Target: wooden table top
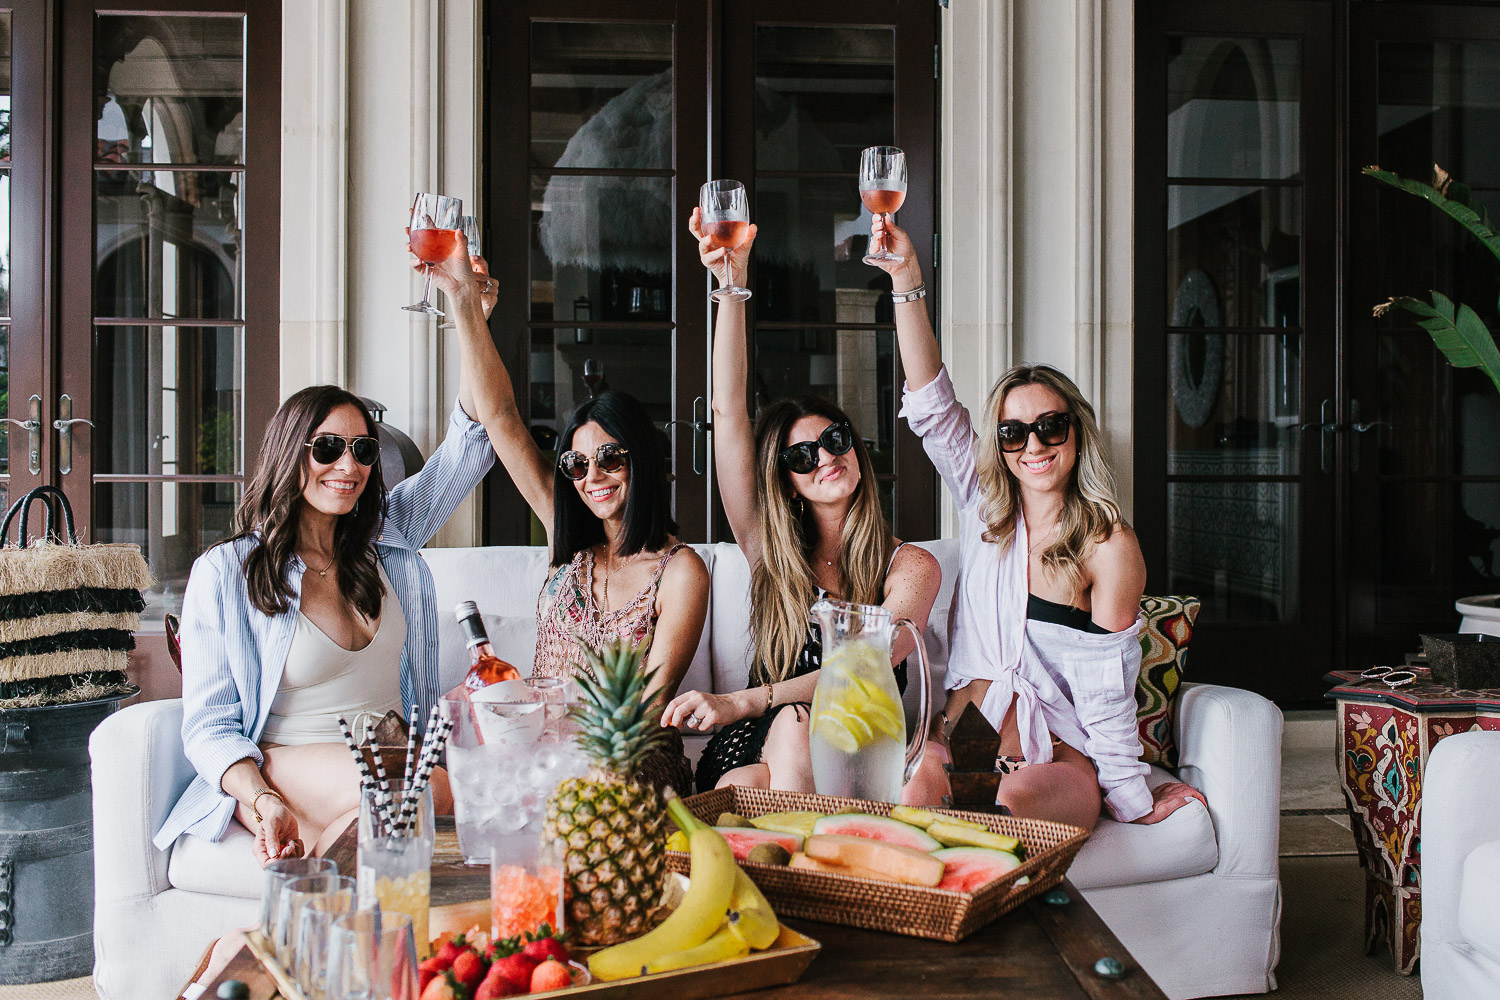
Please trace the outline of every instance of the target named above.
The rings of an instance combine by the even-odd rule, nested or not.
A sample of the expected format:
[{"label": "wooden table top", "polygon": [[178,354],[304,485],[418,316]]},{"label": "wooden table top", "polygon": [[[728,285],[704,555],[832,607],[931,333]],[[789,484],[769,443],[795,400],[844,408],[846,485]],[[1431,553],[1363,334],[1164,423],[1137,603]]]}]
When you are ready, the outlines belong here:
[{"label": "wooden table top", "polygon": [[1500,689],[1486,689],[1480,690],[1456,688],[1433,679],[1429,668],[1422,666],[1407,667],[1399,666],[1393,670],[1411,670],[1417,677],[1412,683],[1393,688],[1387,686],[1378,678],[1366,679],[1357,671],[1332,671],[1324,676],[1324,680],[1335,685],[1324,696],[1330,700],[1381,703],[1420,712],[1460,710],[1500,711]]},{"label": "wooden table top", "polygon": [[[1024,997],[1033,1000],[1166,1000],[1162,993],[1077,890],[1066,882],[1062,884],[1071,901],[1061,906],[1033,900],[956,944],[801,920],[787,920],[787,925],[821,942],[823,950],[797,983],[740,995],[763,1000],[850,1000],[854,998],[922,996],[925,1000],[979,1000]],[[434,849],[432,903],[438,905],[469,901],[488,896],[488,867],[464,867],[451,822],[440,822]],[[1126,969],[1123,978],[1110,980],[1093,973],[1094,962],[1105,956],[1117,958]]]}]

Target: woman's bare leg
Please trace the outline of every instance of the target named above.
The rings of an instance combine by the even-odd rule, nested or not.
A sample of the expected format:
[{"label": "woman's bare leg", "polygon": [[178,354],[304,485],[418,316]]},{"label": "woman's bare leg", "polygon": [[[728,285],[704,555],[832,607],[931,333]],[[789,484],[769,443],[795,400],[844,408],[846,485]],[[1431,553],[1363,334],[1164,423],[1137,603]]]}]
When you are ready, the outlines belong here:
[{"label": "woman's bare leg", "polygon": [[1008,807],[1015,816],[1057,821],[1092,830],[1098,821],[1102,797],[1095,770],[1087,757],[1066,743],[1054,746],[1054,762],[1029,765],[1004,777],[995,801]]},{"label": "woman's bare leg", "polygon": [[929,739],[921,761],[909,782],[903,787],[900,798],[902,805],[921,807],[941,806],[944,796],[951,794],[950,783],[943,768],[947,755],[947,748]]},{"label": "woman's bare leg", "polygon": [[735,768],[728,771],[720,777],[715,787],[720,788],[735,786],[768,789],[770,785],[771,776],[769,767],[763,763],[756,763]]},{"label": "woman's bare leg", "polygon": [[768,731],[761,758],[770,769],[770,789],[809,793],[814,791],[810,752],[810,712],[799,704],[778,712]]}]

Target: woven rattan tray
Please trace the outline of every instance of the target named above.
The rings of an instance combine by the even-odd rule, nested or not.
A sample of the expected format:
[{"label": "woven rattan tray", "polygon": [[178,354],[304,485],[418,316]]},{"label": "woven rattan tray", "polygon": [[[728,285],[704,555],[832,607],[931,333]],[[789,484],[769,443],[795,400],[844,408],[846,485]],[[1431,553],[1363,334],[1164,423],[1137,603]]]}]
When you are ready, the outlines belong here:
[{"label": "woven rattan tray", "polygon": [[[765,894],[778,915],[953,942],[965,938],[1023,902],[1059,884],[1088,833],[1081,828],[1054,822],[956,810],[936,809],[932,811],[974,821],[995,832],[1018,837],[1026,847],[1026,859],[1020,867],[971,894],[749,862],[740,865]],[[856,808],[873,815],[889,815],[890,804],[862,800],[729,786],[686,798],[683,803],[698,817],[711,824],[726,810],[748,818],[776,811],[812,811],[830,813]],[[668,864],[675,871],[689,870],[689,855],[669,851]]]}]

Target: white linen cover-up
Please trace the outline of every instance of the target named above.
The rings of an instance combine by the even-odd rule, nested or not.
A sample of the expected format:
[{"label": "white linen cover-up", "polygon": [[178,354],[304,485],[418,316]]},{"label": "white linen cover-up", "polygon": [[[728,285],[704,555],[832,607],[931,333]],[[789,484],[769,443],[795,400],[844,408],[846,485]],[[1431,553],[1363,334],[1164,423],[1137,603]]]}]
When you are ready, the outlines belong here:
[{"label": "white linen cover-up", "polygon": [[994,727],[1000,728],[1014,696],[1023,754],[1030,764],[1052,761],[1052,734],[1089,757],[1096,766],[1105,804],[1113,818],[1126,823],[1150,812],[1152,800],[1136,722],[1134,692],[1141,661],[1139,638],[1143,618],[1119,633],[1095,634],[1027,618],[1029,560],[1026,524],[1018,510],[1015,536],[1005,553],[983,538],[982,497],[975,465],[976,436],[968,410],[957,402],[946,367],[927,385],[917,390],[904,387],[902,417],[906,418],[954,496],[959,509],[960,568],[949,618],[950,655],[945,685],[951,691],[978,679],[992,682],[979,708]]}]

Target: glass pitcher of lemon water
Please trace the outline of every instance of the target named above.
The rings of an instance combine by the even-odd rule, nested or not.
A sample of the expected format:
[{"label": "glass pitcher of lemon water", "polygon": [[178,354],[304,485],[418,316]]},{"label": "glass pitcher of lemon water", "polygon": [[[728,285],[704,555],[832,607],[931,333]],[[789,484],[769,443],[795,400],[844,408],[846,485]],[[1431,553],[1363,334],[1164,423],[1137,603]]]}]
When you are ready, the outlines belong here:
[{"label": "glass pitcher of lemon water", "polygon": [[[821,794],[895,803],[920,762],[925,744],[925,731],[929,708],[929,666],[918,628],[908,619],[895,619],[888,609],[824,598],[812,606],[808,617],[819,625],[822,647],[821,670],[812,705],[811,758],[816,792]],[[904,712],[891,663],[892,637],[898,628],[907,628],[916,641],[915,654],[919,669],[920,697],[917,729],[908,741]]]}]

